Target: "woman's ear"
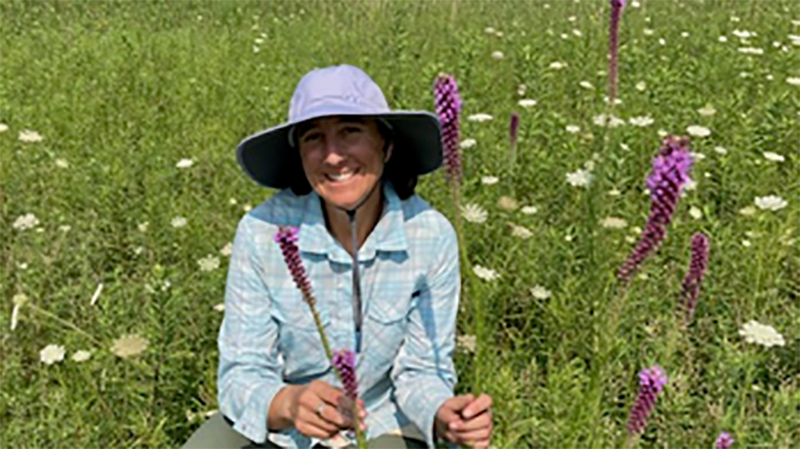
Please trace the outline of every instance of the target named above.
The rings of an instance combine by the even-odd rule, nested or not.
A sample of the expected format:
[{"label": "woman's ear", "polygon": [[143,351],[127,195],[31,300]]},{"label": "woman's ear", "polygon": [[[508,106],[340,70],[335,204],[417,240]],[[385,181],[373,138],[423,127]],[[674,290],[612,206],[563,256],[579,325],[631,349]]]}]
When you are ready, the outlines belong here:
[{"label": "woman's ear", "polygon": [[394,145],[393,141],[389,140],[386,144],[385,146],[384,155],[384,164],[389,162],[388,161],[390,160],[393,150]]}]

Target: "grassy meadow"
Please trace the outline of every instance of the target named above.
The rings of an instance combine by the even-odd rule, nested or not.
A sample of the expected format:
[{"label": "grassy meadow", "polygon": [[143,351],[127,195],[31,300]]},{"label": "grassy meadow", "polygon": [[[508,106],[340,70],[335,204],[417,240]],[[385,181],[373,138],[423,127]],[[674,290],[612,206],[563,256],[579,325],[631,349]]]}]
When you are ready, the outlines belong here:
[{"label": "grassy meadow", "polygon": [[[464,172],[461,201],[484,209],[486,222],[464,221],[462,231],[470,266],[462,266],[464,285],[457,360],[460,393],[478,384],[495,398],[495,448],[608,448],[626,445],[626,422],[638,388],[638,371],[658,363],[670,377],[642,436],[631,445],[665,448],[712,447],[721,430],[730,432],[742,448],[800,448],[800,2],[789,0],[629,0],[620,22],[619,104],[610,113],[622,121],[606,127],[596,117],[610,112],[606,100],[609,5],[607,1],[395,0],[305,1],[1,1],[0,9],[0,448],[77,447],[177,447],[216,409],[217,332],[220,325],[229,246],[240,217],[272,194],[249,181],[235,162],[235,146],[244,136],[286,120],[290,96],[301,76],[312,68],[346,62],[363,68],[382,87],[392,108],[433,110],[432,82],[441,71],[455,75],[463,101],[462,129]],[[650,209],[645,180],[664,134],[686,134],[692,129],[693,186],[683,194],[663,245],[640,267],[626,293],[620,295],[615,275],[645,224]],[[692,323],[684,329],[676,318],[682,280],[689,264],[691,236],[700,230],[710,237],[711,258]],[[417,192],[451,219],[456,215],[442,170],[422,179]],[[747,342],[739,332],[751,319],[775,328],[786,344],[769,347]],[[516,111],[521,117],[517,155],[509,157],[509,116]],[[477,351],[471,346],[477,302],[486,311]]]}]

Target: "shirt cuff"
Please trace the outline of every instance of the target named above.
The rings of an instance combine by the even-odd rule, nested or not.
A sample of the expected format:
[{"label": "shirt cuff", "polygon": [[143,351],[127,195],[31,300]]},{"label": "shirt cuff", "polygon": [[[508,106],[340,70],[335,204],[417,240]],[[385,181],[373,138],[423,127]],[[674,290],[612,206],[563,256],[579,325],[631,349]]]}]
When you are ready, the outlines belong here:
[{"label": "shirt cuff", "polygon": [[[250,440],[256,443],[263,443],[267,438],[268,431],[267,426],[269,409],[274,396],[287,384],[283,382],[275,383],[271,382],[262,384],[250,391],[250,398],[246,403],[242,414],[235,419],[233,429],[237,431]],[[229,418],[234,419],[230,415]]]},{"label": "shirt cuff", "polygon": [[402,410],[405,415],[418,427],[425,439],[426,443],[429,448],[436,448],[434,428],[435,417],[438,410],[445,401],[453,396],[453,392],[437,379],[428,382],[422,385],[416,384],[413,391],[409,395]]}]

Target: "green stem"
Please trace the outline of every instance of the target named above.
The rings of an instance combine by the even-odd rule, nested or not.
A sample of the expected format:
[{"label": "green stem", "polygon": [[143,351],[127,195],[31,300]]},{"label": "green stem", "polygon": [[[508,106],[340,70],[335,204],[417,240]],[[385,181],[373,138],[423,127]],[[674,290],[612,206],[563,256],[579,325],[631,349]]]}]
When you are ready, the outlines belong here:
[{"label": "green stem", "polygon": [[70,328],[83,335],[91,340],[99,346],[102,346],[101,342],[95,338],[95,337],[79,328],[79,327],[68,321],[61,318],[56,315],[41,308],[33,304],[29,304],[28,307],[34,311],[43,315],[61,324]]}]

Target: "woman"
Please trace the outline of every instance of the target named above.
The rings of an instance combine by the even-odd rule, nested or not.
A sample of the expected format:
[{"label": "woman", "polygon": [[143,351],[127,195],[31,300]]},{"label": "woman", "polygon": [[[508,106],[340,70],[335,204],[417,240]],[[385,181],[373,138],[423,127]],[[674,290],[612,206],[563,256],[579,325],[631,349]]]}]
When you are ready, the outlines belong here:
[{"label": "woman", "polygon": [[492,427],[490,396],[452,395],[456,377],[452,359],[459,288],[457,235],[446,218],[413,193],[418,177],[440,167],[442,156],[438,121],[430,112],[391,112],[379,87],[359,68],[343,65],[310,71],[300,82],[290,103],[289,122],[245,139],[236,150],[241,168],[260,185],[281,190],[239,221],[226,288],[225,313],[219,337],[220,360],[218,383],[220,413],[194,435],[185,447],[244,447],[252,443],[270,447],[336,446],[353,424],[342,405],[347,403],[324,352],[311,313],[294,284],[273,237],[280,225],[298,227],[301,256],[317,299],[317,307],[332,348],[357,351],[360,406],[371,448],[433,447],[439,441],[488,448]]}]

